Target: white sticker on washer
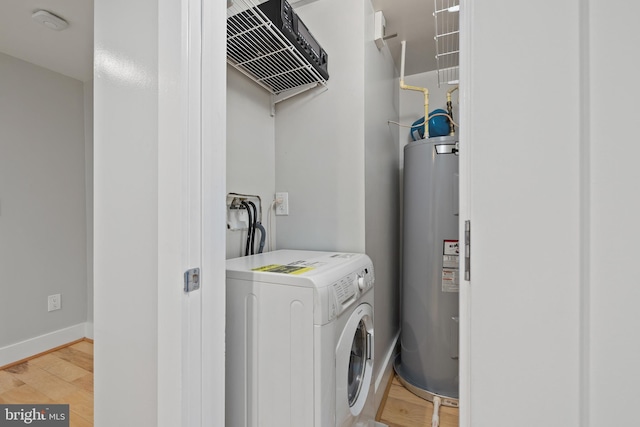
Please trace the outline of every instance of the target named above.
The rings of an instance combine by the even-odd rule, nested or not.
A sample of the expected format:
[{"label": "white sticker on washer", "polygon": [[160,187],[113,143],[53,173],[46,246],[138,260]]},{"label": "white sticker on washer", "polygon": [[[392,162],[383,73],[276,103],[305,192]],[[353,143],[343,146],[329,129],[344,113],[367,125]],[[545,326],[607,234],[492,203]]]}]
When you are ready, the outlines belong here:
[{"label": "white sticker on washer", "polygon": [[309,267],[318,268],[323,266],[327,264],[326,262],[314,261],[300,260],[298,261],[290,262],[290,263],[286,265],[294,266],[298,266]]},{"label": "white sticker on washer", "polygon": [[313,267],[300,266],[290,265],[285,265],[271,264],[252,269],[252,271],[257,271],[275,273],[287,274],[298,275],[314,269]]}]

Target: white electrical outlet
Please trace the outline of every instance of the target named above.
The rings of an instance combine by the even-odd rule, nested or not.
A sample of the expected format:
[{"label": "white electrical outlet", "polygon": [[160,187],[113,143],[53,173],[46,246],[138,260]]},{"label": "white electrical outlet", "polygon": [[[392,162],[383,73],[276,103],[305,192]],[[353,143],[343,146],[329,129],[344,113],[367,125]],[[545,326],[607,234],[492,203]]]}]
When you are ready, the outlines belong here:
[{"label": "white electrical outlet", "polygon": [[289,215],[289,211],[288,192],[277,192],[276,195],[276,202],[275,215]]},{"label": "white electrical outlet", "polygon": [[61,309],[61,295],[59,294],[54,294],[56,295],[52,295],[48,296],[48,312],[53,311]]}]

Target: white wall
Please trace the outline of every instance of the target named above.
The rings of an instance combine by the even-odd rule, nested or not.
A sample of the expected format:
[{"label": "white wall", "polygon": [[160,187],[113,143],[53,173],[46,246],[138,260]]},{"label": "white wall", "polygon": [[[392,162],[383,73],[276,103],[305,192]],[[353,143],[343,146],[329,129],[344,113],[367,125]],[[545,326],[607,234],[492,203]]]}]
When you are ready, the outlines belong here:
[{"label": "white wall", "polygon": [[119,1],[95,1],[95,44],[94,115],[94,249],[95,425],[101,427],[120,425],[158,425],[157,411],[158,389],[158,163],[158,20],[149,18],[158,15],[159,3],[150,0],[131,3]]},{"label": "white wall", "polygon": [[[260,196],[262,203],[262,223],[269,233],[269,226],[267,213],[275,194],[275,118],[271,116],[270,94],[229,65],[227,71],[227,192],[255,195]],[[228,231],[226,257],[233,258],[244,255],[246,231]],[[272,212],[272,223],[275,227],[275,220]],[[259,238],[260,232],[255,235]]]},{"label": "white wall", "polygon": [[365,130],[364,111],[364,41],[363,1],[322,0],[295,9],[328,54],[329,81],[327,91],[313,90],[278,104],[276,110],[276,191],[288,191],[290,216],[277,216],[277,240],[279,248],[329,250],[365,252],[365,235],[364,134]]},{"label": "white wall", "polygon": [[376,395],[381,397],[386,385],[382,380],[382,370],[385,369],[386,357],[391,357],[391,346],[400,330],[399,315],[400,211],[398,133],[394,126],[387,124],[387,120],[398,121],[398,99],[394,63],[388,48],[378,50],[374,42],[374,11],[369,1],[365,1],[364,19],[364,56],[365,156],[365,251],[372,259],[376,273],[375,296],[375,350],[376,364],[374,378],[378,379],[381,390]]},{"label": "white wall", "polygon": [[[0,53],[0,127],[2,134],[0,141],[0,282],[3,288],[0,309],[0,343],[2,347],[85,322],[87,318],[87,283],[85,201],[85,147],[83,105],[83,84],[79,81]],[[61,294],[62,310],[47,313],[47,295]]]}]

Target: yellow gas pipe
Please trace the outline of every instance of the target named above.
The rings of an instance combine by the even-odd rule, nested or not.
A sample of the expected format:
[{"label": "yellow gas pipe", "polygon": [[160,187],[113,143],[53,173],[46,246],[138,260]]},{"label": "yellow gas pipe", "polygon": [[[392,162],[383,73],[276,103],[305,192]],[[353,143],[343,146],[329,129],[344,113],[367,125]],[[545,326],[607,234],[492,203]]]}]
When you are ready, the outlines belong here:
[{"label": "yellow gas pipe", "polygon": [[411,90],[416,91],[423,92],[424,96],[424,106],[425,110],[424,123],[425,129],[424,133],[425,139],[428,138],[429,102],[429,92],[427,88],[420,87],[407,85],[404,82],[404,73],[405,59],[406,41],[404,40],[400,42],[402,47],[401,62],[401,69],[400,84],[400,88],[404,90]]}]

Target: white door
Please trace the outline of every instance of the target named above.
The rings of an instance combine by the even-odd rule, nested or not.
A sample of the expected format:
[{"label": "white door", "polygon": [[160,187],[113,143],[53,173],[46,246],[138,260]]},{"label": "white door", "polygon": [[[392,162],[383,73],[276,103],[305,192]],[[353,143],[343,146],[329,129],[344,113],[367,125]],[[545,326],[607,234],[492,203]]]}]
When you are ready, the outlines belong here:
[{"label": "white door", "polygon": [[639,290],[636,269],[640,236],[638,191],[640,147],[634,132],[640,83],[633,75],[639,60],[635,47],[640,43],[636,22],[640,5],[630,2],[618,10],[605,0],[515,3],[462,1],[461,77],[461,219],[471,220],[471,280],[461,286],[461,426],[600,426],[637,424],[636,396],[640,375]]},{"label": "white door", "polygon": [[584,146],[580,136],[581,114],[580,82],[581,78],[580,9],[577,1],[509,2],[490,0],[481,2],[463,1],[461,5],[461,129],[460,140],[461,224],[460,235],[464,237],[464,220],[470,220],[471,238],[470,280],[461,284],[461,425],[479,427],[580,426],[581,350],[582,246],[584,242],[581,228],[583,199],[581,173]]}]

